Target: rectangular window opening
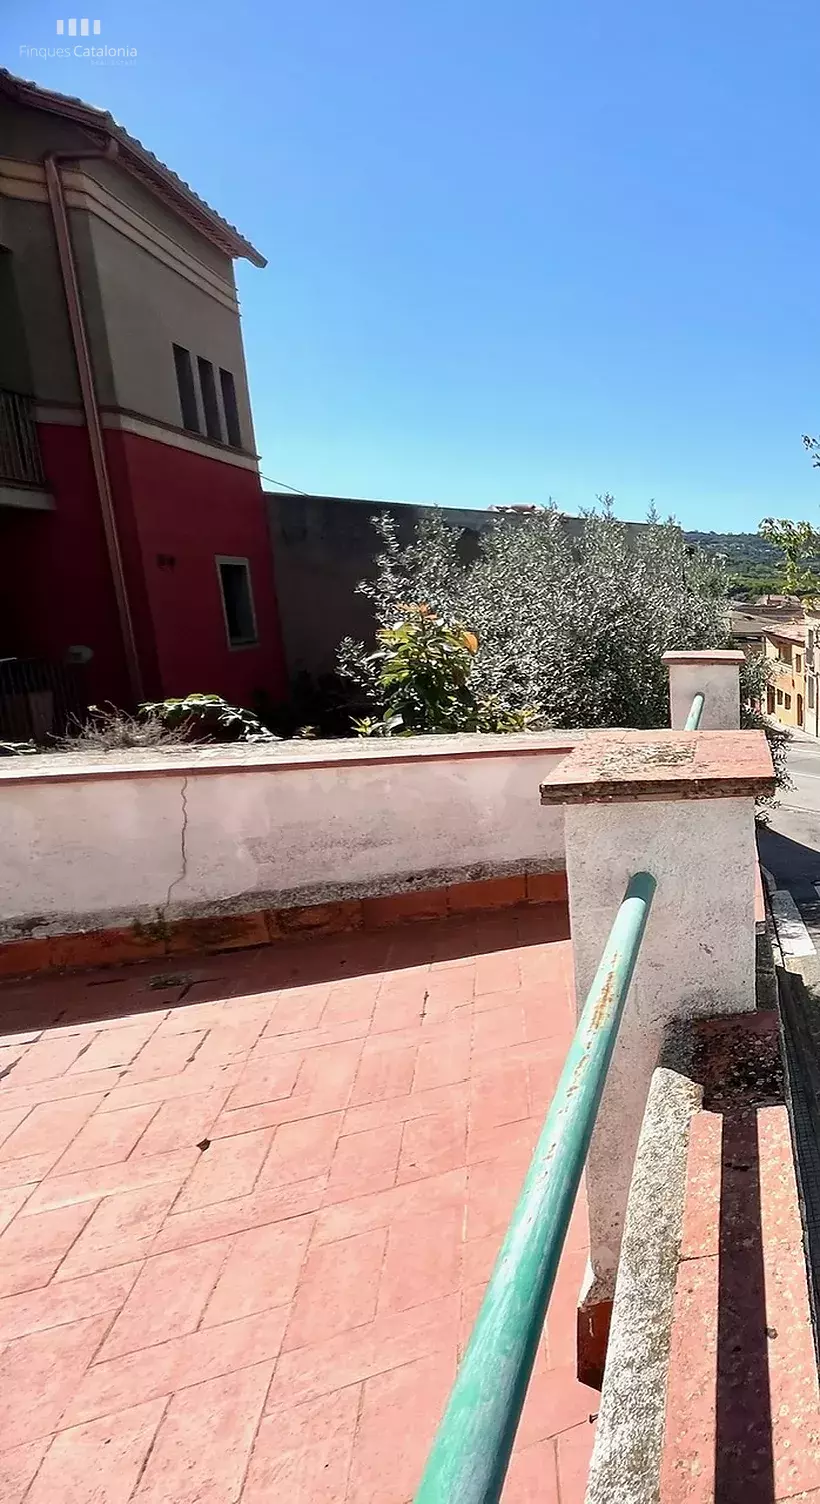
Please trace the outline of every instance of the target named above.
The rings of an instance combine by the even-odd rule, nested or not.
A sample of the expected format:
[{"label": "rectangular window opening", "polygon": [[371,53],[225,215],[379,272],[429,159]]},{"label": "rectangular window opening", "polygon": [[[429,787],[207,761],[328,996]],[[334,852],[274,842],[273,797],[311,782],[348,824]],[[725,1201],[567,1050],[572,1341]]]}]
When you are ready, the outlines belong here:
[{"label": "rectangular window opening", "polygon": [[247,646],[256,643],[258,639],[248,559],[222,557],[218,556],[216,560],[220,583],[228,642],[231,647]]},{"label": "rectangular window opening", "polygon": [[782,689],[777,689],[777,704],[782,706],[783,702],[783,693]]},{"label": "rectangular window opening", "polygon": [[815,680],[814,675],[810,675],[807,682],[808,706],[811,710],[815,708]]},{"label": "rectangular window opening", "polygon": [[242,448],[242,437],[239,419],[234,378],[230,371],[220,368],[220,380],[222,399],[228,442],[231,447]]},{"label": "rectangular window opening", "polygon": [[213,366],[211,362],[199,356],[197,361],[201,396],[207,436],[212,439],[222,442],[222,429]]},{"label": "rectangular window opening", "polygon": [[190,352],[183,347],[173,344],[173,350],[181,413],[183,427],[187,430],[197,433],[201,432]]},{"label": "rectangular window opening", "polygon": [[790,711],[791,707],[791,703],[792,699],[791,694],[787,693],[785,695],[785,709]]}]

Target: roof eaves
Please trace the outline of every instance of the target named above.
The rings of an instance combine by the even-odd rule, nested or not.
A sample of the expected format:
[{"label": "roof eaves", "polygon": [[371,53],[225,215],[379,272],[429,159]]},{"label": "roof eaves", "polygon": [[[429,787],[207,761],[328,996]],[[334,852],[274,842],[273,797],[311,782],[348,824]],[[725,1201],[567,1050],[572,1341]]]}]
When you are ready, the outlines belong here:
[{"label": "roof eaves", "polygon": [[183,180],[116,122],[111,114],[74,97],[43,89],[37,84],[20,78],[0,67],[0,91],[22,104],[61,116],[89,129],[113,137],[119,148],[118,159],[125,168],[194,224],[198,229],[232,257],[242,257],[259,267],[267,265],[266,258],[231,224],[220,215]]}]

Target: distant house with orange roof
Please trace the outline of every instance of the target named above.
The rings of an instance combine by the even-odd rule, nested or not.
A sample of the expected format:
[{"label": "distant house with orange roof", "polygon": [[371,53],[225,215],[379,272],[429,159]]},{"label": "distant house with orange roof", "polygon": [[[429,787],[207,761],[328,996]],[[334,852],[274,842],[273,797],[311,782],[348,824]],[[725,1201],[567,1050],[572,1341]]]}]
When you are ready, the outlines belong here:
[{"label": "distant house with orange roof", "polygon": [[763,654],[772,665],[773,677],[767,688],[767,713],[784,726],[802,728],[804,724],[806,671],[806,626],[804,620],[766,623],[762,631]]}]

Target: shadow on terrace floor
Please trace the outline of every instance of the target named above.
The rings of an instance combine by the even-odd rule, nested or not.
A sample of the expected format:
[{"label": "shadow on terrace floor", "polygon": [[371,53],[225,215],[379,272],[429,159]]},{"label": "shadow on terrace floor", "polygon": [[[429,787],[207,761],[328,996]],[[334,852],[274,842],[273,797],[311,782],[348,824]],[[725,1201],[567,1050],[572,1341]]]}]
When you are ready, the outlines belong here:
[{"label": "shadow on terrace floor", "polygon": [[414,922],[384,930],[348,932],[334,936],[298,935],[291,941],[250,949],[180,956],[81,972],[42,975],[0,983],[0,1029],[3,1033],[49,1028],[140,1013],[226,999],[287,992],[303,987],[404,970],[458,965],[514,947],[526,948],[569,939],[569,917],[566,905],[550,904],[505,909],[466,917]]},{"label": "shadow on terrace floor", "polygon": [[760,826],[757,831],[758,850],[761,862],[772,874],[779,886],[788,886],[794,881],[811,882],[820,879],[820,853],[815,848],[796,841],[769,826]]},{"label": "shadow on terrace floor", "polygon": [[715,1471],[715,1496],[726,1504],[770,1504],[775,1499],[771,1401],[768,1348],[773,1334],[767,1327],[757,1114],[755,1109],[724,1115],[720,1198]]},{"label": "shadow on terrace floor", "polygon": [[[716,1367],[714,1457],[714,1498],[724,1504],[772,1504],[783,1495],[776,1475],[788,1459],[778,1455],[783,1443],[775,1437],[775,1407],[783,1399],[779,1370],[791,1347],[790,1334],[771,1325],[776,1300],[773,1264],[779,1261],[772,1245],[783,1235],[786,1224],[782,1207],[772,1202],[772,1186],[783,1172],[774,1162],[771,1136],[761,1143],[767,1109],[783,1107],[785,1088],[776,1015],[765,1011],[739,1025],[725,1023],[707,1030],[710,1042],[704,1057],[704,1109],[721,1117],[717,1234]],[[780,1280],[789,1258],[800,1276],[803,1252],[799,1246],[778,1263]]]}]

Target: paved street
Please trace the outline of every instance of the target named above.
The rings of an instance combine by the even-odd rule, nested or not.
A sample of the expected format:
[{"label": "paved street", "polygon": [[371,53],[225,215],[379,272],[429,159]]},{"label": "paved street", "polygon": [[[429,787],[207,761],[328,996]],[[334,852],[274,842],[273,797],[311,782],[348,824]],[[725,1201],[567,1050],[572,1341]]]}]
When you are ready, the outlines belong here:
[{"label": "paved street", "polygon": [[761,861],[773,878],[777,889],[770,900],[777,931],[787,968],[801,975],[807,987],[814,993],[820,988],[820,743],[797,731],[788,752],[788,767],[793,786],[784,792],[767,828],[761,829],[758,838]]},{"label": "paved street", "polygon": [[793,787],[782,794],[769,828],[760,834],[760,853],[764,865],[782,886],[792,887],[793,883],[820,882],[820,742],[797,731],[788,753],[788,765]]}]

